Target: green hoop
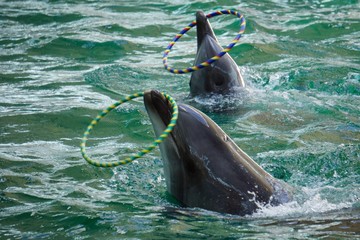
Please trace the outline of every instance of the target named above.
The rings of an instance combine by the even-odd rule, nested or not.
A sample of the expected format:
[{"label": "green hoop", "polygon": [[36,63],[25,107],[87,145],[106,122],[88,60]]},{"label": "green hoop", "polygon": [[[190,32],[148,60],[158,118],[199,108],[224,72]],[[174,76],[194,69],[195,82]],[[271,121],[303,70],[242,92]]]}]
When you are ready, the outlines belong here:
[{"label": "green hoop", "polygon": [[81,153],[83,157],[88,163],[93,165],[97,167],[114,167],[132,162],[132,161],[141,157],[148,153],[152,150],[166,138],[172,131],[176,123],[178,116],[178,107],[174,99],[168,95],[164,93],[161,94],[170,102],[172,109],[172,117],[169,123],[163,133],[150,145],[146,148],[142,150],[130,157],[120,160],[113,162],[105,162],[94,160],[87,156],[85,149],[86,147],[86,143],[91,132],[95,125],[111,111],[120,105],[133,99],[139,97],[144,96],[144,93],[136,93],[128,96],[118,101],[111,105],[100,113],[89,125],[84,133],[80,147]]}]

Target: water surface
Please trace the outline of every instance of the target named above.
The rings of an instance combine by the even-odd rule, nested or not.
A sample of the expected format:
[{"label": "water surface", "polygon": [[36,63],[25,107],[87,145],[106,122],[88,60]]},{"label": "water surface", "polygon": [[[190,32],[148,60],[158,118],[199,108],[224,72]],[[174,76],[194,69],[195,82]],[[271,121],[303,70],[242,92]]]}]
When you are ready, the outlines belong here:
[{"label": "water surface", "polygon": [[[219,238],[240,239],[348,239],[360,237],[360,53],[360,8],[358,0],[283,1],[279,0],[249,1],[84,1],[0,1],[0,91],[1,95],[0,104],[0,239],[7,239],[167,239],[171,237],[198,239]],[[295,188],[295,201],[276,207],[265,206],[252,216],[239,217],[194,209],[183,209],[167,194],[159,149],[131,164],[114,169],[100,169],[89,165],[82,159],[79,149],[80,140],[87,125],[100,111],[115,101],[129,94],[151,88],[166,91],[179,102],[189,103],[203,110],[227,132],[242,149],[274,176],[287,182]],[[247,26],[243,39],[229,52],[239,66],[248,86],[244,94],[229,99],[215,96],[210,99],[188,99],[190,75],[174,75],[165,71],[162,65],[162,53],[174,35],[193,20],[195,12],[200,9],[206,12],[223,9],[233,9],[245,14]],[[112,160],[125,157],[152,142],[154,133],[140,98],[132,103],[123,105],[99,124],[91,136],[88,151],[92,157],[102,160]],[[176,44],[169,56],[169,64],[174,67],[188,67],[193,63],[196,47],[195,28]],[[226,46],[239,30],[239,21],[233,16],[221,16],[210,19],[221,45]]]}]

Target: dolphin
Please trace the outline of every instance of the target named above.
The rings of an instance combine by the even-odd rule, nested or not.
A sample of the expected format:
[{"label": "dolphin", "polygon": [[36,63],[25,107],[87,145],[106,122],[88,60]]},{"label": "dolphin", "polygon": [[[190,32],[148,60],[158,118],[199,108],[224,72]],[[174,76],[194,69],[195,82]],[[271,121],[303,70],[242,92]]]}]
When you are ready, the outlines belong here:
[{"label": "dolphin", "polygon": [[[210,65],[197,71],[192,72],[189,85],[190,85],[190,95],[192,96],[213,94],[211,93],[220,94],[225,94],[229,93],[237,87],[245,87],[245,83],[237,65],[230,55],[227,52],[224,56]],[[196,13],[197,39],[197,53],[194,64],[197,65],[205,61],[218,54],[222,49],[204,12],[199,11]]]},{"label": "dolphin", "polygon": [[[185,207],[196,207],[222,213],[241,215],[248,215],[253,213],[260,207],[266,205],[278,205],[292,200],[291,190],[287,184],[273,177],[263,169],[233,142],[233,141],[218,125],[202,112],[186,104],[178,104],[179,112],[177,123],[172,132],[160,145],[167,191]],[[171,119],[172,109],[167,99],[159,92],[155,90],[149,90],[144,93],[144,104],[157,137],[162,133]]]}]

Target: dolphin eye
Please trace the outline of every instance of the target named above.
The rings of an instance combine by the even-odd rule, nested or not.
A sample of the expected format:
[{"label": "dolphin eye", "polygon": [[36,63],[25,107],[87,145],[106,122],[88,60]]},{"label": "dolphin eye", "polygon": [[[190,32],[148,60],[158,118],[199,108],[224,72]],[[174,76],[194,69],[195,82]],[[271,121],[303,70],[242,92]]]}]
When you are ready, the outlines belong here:
[{"label": "dolphin eye", "polygon": [[216,86],[220,86],[224,84],[224,79],[220,78],[216,78],[214,81],[214,83]]}]

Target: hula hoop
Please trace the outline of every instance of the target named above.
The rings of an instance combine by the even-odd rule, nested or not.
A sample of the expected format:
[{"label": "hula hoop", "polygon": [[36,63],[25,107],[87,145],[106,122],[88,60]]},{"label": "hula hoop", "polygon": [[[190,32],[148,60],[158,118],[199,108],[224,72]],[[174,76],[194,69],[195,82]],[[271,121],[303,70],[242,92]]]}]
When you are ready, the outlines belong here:
[{"label": "hula hoop", "polygon": [[244,16],[239,13],[235,11],[231,10],[222,10],[220,11],[213,12],[205,16],[208,18],[208,19],[219,15],[227,14],[231,14],[237,16],[240,20],[240,29],[237,35],[228,46],[216,55],[209,59],[197,65],[183,69],[175,69],[168,66],[168,55],[175,44],[184,34],[197,24],[196,21],[194,21],[180,31],[173,39],[169,44],[164,52],[163,57],[163,62],[165,69],[172,73],[179,74],[187,73],[195,71],[208,66],[212,63],[220,59],[224,55],[232,49],[241,37],[245,30],[246,22]]},{"label": "hula hoop", "polygon": [[178,116],[178,107],[176,103],[173,98],[168,95],[164,93],[161,94],[170,102],[172,109],[172,117],[169,123],[163,133],[150,145],[146,148],[140,151],[136,154],[130,157],[120,160],[113,162],[105,162],[94,160],[87,156],[85,149],[87,140],[90,133],[96,124],[111,111],[120,105],[135,98],[140,97],[145,94],[141,92],[137,93],[128,96],[118,101],[111,105],[100,113],[89,125],[84,133],[80,146],[82,155],[85,160],[89,163],[97,167],[114,167],[132,162],[134,160],[139,158],[148,153],[152,150],[166,138],[172,131],[176,123]]}]

